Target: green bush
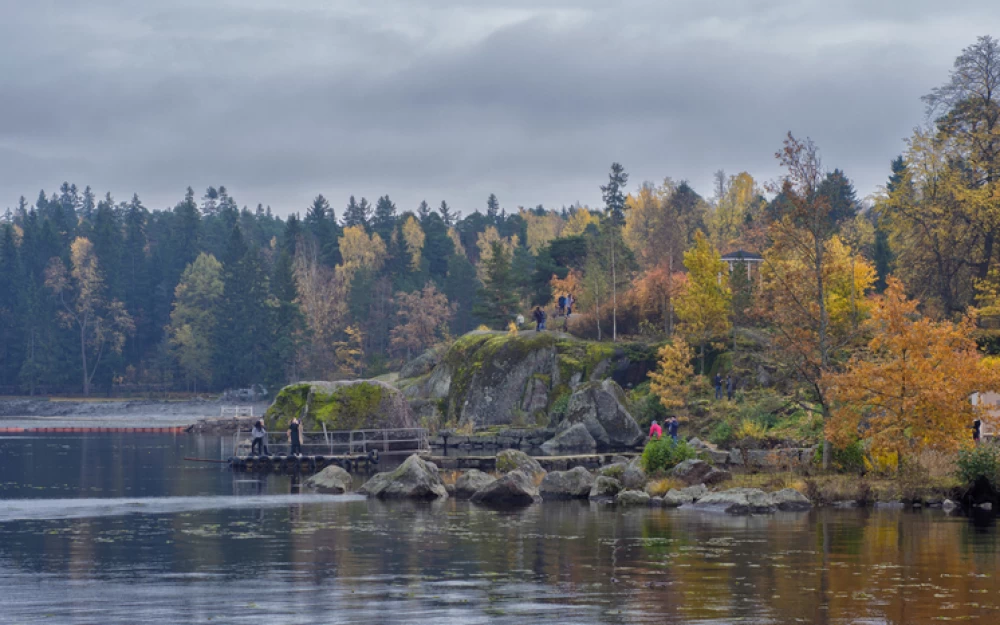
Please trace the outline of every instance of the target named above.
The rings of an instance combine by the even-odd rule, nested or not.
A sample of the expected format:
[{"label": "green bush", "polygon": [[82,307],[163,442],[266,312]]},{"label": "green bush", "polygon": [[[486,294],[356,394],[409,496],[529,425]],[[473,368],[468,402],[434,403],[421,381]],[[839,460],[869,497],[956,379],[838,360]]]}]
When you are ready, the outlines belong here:
[{"label": "green bush", "polygon": [[[834,447],[831,451],[831,466],[835,469],[847,472],[853,472],[860,473],[865,470],[865,451],[863,441],[858,440],[843,448],[838,448]],[[821,442],[816,449],[813,460],[814,464],[818,466],[822,465],[823,446]]]},{"label": "green bush", "polygon": [[686,441],[682,440],[675,442],[669,437],[659,439],[655,439],[649,442],[644,449],[641,460],[642,467],[647,474],[670,469],[685,460],[698,458],[698,451],[689,445]]},{"label": "green bush", "polygon": [[1000,447],[993,444],[980,444],[971,449],[959,451],[956,475],[963,483],[971,484],[981,477],[986,477],[994,487],[1000,485]]},{"label": "green bush", "polygon": [[550,413],[552,417],[552,422],[556,423],[562,419],[567,413],[570,397],[570,393],[566,393],[559,396],[553,403]]},{"label": "green bush", "polygon": [[718,446],[728,446],[734,439],[734,434],[732,426],[728,421],[721,421],[715,426],[709,434],[709,441]]}]

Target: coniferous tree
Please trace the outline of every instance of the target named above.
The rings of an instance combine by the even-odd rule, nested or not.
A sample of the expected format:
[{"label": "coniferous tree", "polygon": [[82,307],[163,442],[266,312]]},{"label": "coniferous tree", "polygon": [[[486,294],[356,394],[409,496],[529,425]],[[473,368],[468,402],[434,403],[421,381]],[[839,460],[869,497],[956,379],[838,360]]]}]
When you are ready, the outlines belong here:
[{"label": "coniferous tree", "polygon": [[500,205],[497,196],[491,193],[487,200],[487,211],[486,215],[489,222],[494,224],[497,223],[500,211]]},{"label": "coniferous tree", "polygon": [[376,204],[374,216],[371,223],[372,230],[379,235],[388,246],[391,241],[393,232],[396,226],[396,207],[387,194],[379,198]]},{"label": "coniferous tree", "polygon": [[492,256],[486,261],[486,269],[483,285],[478,291],[473,308],[473,314],[487,325],[495,329],[503,329],[516,315],[518,308],[518,298],[516,286],[511,268],[511,255],[500,241],[494,241],[491,245]]},{"label": "coniferous tree", "polygon": [[452,211],[446,201],[442,200],[438,210],[445,224],[449,227],[453,226],[457,218],[457,217]]}]

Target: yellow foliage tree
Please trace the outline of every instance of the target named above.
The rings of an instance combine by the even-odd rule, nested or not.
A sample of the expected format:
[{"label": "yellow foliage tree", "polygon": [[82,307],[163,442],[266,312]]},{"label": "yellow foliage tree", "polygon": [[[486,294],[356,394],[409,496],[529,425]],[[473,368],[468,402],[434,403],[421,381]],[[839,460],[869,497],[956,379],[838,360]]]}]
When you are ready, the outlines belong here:
[{"label": "yellow foliage tree", "polygon": [[679,263],[679,257],[685,245],[685,232],[686,226],[670,206],[670,200],[676,190],[676,185],[668,177],[658,188],[645,183],[634,196],[630,194],[626,199],[627,211],[627,219],[623,232],[623,238],[643,268],[651,268],[664,263],[670,272],[677,268],[674,264],[676,258]]},{"label": "yellow foliage tree", "polygon": [[537,255],[540,249],[554,239],[559,237],[565,225],[565,221],[557,212],[546,211],[543,215],[539,215],[532,211],[521,209],[518,213],[526,223],[526,244],[533,254]]},{"label": "yellow foliage tree", "polygon": [[362,225],[345,227],[340,242],[340,249],[343,263],[337,267],[337,272],[348,286],[356,271],[363,268],[377,271],[382,267],[386,254],[386,247],[384,242],[378,234],[368,235]]},{"label": "yellow foliage tree", "polygon": [[994,368],[983,365],[982,357],[972,336],[976,323],[970,316],[960,323],[935,322],[917,314],[917,302],[906,298],[903,283],[890,276],[885,294],[874,299],[870,319],[865,323],[871,335],[866,350],[852,358],[844,372],[828,374],[826,380],[833,406],[826,430],[829,439],[842,445],[862,437],[868,440],[873,454],[895,453],[901,458],[911,457],[925,449],[952,451],[971,441],[970,428],[978,410],[971,404],[970,395],[978,391],[995,390],[999,378]]},{"label": "yellow foliage tree", "polygon": [[725,335],[731,328],[730,317],[731,291],[729,287],[728,265],[721,260],[721,256],[700,230],[695,237],[695,246],[684,254],[684,264],[688,271],[688,281],[684,292],[678,297],[676,310],[680,325],[679,330],[692,343],[700,346],[701,374],[705,373],[705,355],[707,344]]},{"label": "yellow foliage tree", "polygon": [[661,347],[658,353],[658,366],[656,370],[649,373],[651,390],[659,399],[664,408],[670,410],[684,405],[685,398],[690,390],[690,383],[693,372],[692,362],[694,355],[689,345],[682,338],[677,337],[672,342]]},{"label": "yellow foliage tree", "polygon": [[402,226],[403,237],[407,252],[410,256],[410,267],[412,271],[419,271],[421,262],[421,256],[425,241],[425,234],[419,222],[411,215],[406,220]]},{"label": "yellow foliage tree", "polygon": [[582,235],[586,230],[589,225],[599,226],[599,218],[592,213],[585,207],[581,207],[571,213],[561,232],[561,236],[565,237]]},{"label": "yellow foliage tree", "polygon": [[745,171],[725,181],[724,174],[719,172],[723,178],[720,182],[720,188],[721,196],[717,198],[716,203],[708,219],[708,226],[712,242],[721,249],[731,248],[740,237],[746,221],[746,216],[761,196],[761,192],[752,176]]},{"label": "yellow foliage tree", "polygon": [[487,273],[487,267],[490,261],[493,257],[493,250],[492,246],[494,242],[500,243],[503,248],[510,257],[513,257],[514,252],[518,245],[519,241],[517,235],[507,238],[501,237],[497,229],[493,226],[489,226],[482,232],[478,233],[477,238],[477,247],[479,251],[479,264],[477,268],[477,273],[480,280],[485,280]]}]

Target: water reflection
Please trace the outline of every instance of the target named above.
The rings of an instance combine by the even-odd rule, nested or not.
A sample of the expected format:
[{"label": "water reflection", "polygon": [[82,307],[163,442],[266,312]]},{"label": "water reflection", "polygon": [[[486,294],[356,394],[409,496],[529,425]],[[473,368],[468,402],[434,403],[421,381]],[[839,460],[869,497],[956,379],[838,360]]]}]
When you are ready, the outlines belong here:
[{"label": "water reflection", "polygon": [[[355,497],[319,497],[302,493],[300,484],[280,475],[260,478],[209,469],[183,470],[174,457],[197,443],[190,439],[153,447],[154,460],[141,459],[148,450],[131,442],[92,441],[85,454],[74,444],[59,457],[91,464],[94,471],[78,478],[48,469],[21,453],[0,454],[0,466],[7,512],[0,513],[0,583],[5,588],[4,617],[21,623],[52,615],[48,622],[87,623],[183,622],[318,623],[795,623],[918,623],[942,620],[996,621],[998,608],[996,525],[934,512],[843,510],[759,517],[733,517],[654,509],[620,511],[583,502],[547,503],[512,512],[497,512],[450,500],[431,504],[375,502]],[[165,501],[146,500],[142,510],[130,510],[128,493],[138,490]],[[37,492],[74,492],[90,502],[37,496]],[[117,465],[153,467],[145,477],[120,470]],[[10,486],[13,473],[30,481]],[[213,497],[189,495],[214,490]],[[68,515],[60,506],[84,513]]]}]

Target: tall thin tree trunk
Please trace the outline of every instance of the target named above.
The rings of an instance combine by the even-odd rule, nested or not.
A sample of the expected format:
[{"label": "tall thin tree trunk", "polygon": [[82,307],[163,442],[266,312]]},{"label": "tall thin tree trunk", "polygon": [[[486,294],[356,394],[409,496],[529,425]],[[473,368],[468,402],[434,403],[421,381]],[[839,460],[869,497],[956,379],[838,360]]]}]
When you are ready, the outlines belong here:
[{"label": "tall thin tree trunk", "polygon": [[88,372],[88,367],[86,355],[86,343],[85,338],[86,328],[86,324],[80,324],[80,343],[83,378],[83,390],[84,396],[89,396],[90,392],[90,386]]},{"label": "tall thin tree trunk", "polygon": [[673,246],[672,242],[669,248],[668,271],[668,302],[667,325],[667,334],[668,338],[672,338],[673,326],[673,301],[672,297],[673,291],[673,282],[672,278],[673,270]]},{"label": "tall thin tree trunk", "polygon": [[616,257],[616,240],[614,231],[612,228],[612,240],[612,253],[611,257],[612,263],[612,280],[613,302],[613,342],[617,342],[617,300],[616,293],[617,289],[616,270],[616,265],[615,261]]},{"label": "tall thin tree trunk", "polygon": [[600,317],[600,296],[599,279],[595,279],[595,303],[596,301],[595,316],[597,325],[598,335],[598,341],[602,340],[601,324]]},{"label": "tall thin tree trunk", "polygon": [[[829,366],[828,341],[828,312],[826,306],[822,267],[823,267],[823,242],[820,237],[814,235],[815,265],[817,289],[817,297],[820,315],[819,336],[818,336],[821,364],[820,376],[827,371]],[[831,445],[829,439],[824,436],[822,465],[824,470],[829,469],[831,458]],[[827,423],[830,416],[825,396],[821,391],[820,397],[823,411],[824,423]],[[821,386],[821,381],[817,379],[817,386]]]}]

